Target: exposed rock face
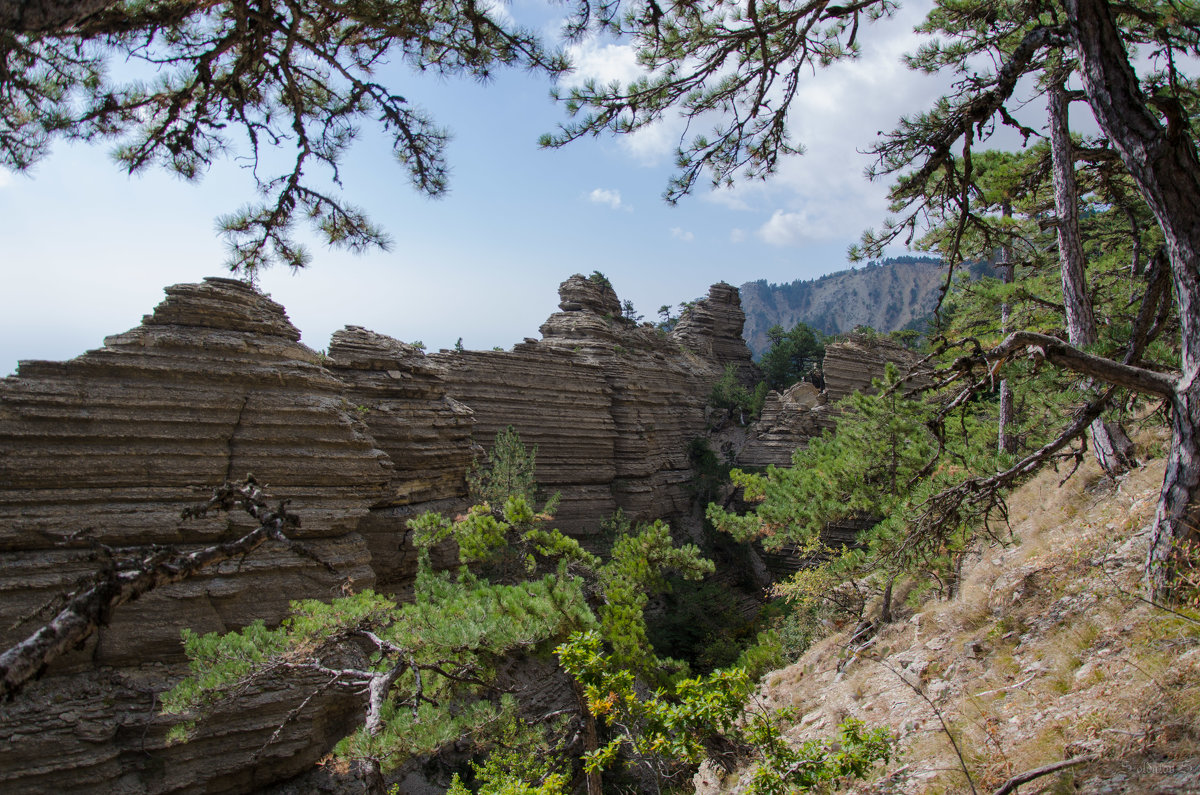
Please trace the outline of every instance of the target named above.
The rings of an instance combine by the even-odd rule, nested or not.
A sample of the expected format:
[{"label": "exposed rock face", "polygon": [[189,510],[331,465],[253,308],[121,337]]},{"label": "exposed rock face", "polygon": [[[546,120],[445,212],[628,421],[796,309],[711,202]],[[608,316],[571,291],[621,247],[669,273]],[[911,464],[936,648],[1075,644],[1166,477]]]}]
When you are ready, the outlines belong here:
[{"label": "exposed rock face", "polygon": [[826,388],[821,393],[810,383],[796,384],[781,394],[772,390],[767,396],[760,419],[737,454],[737,464],[748,467],[789,466],[793,450],[807,446],[808,440],[833,427],[836,414],[833,404],[855,391],[870,391],[872,380],[882,378],[887,362],[893,362],[899,366],[903,375],[918,359],[917,355],[885,338],[851,335],[844,341],[828,345],[822,366]]},{"label": "exposed rock face", "polygon": [[855,391],[870,391],[872,379],[881,378],[888,362],[896,363],[903,376],[919,360],[919,356],[887,338],[875,336],[851,335],[845,340],[828,346],[822,366],[829,403],[834,403]]},{"label": "exposed rock face", "polygon": [[281,306],[239,282],[221,279],[167,288],[167,298],[137,329],[107,339],[105,347],[64,363],[24,362],[15,376],[0,380],[0,642],[6,646],[30,633],[40,607],[104,565],[88,539],[116,548],[154,544],[200,545],[249,529],[249,519],[236,516],[180,523],[179,510],[208,496],[204,488],[252,473],[303,518],[298,536],[342,575],[268,545],[238,565],[231,563],[122,607],[84,649],[61,661],[0,712],[0,789],[7,793],[91,791],[127,793],[255,791],[309,768],[349,727],[357,703],[343,698],[316,699],[268,745],[267,740],[306,693],[299,688],[265,685],[203,724],[196,741],[168,747],[156,696],[185,672],[178,630],[227,631],[260,619],[276,624],[292,599],[335,596],[345,580],[404,595],[416,568],[406,520],[427,509],[456,511],[465,505],[465,474],[472,457],[508,423],[539,448],[539,474],[547,489],[563,491],[560,527],[585,536],[619,506],[637,520],[678,515],[690,509],[688,442],[703,433],[707,395],[727,364],[752,372],[734,289],[718,284],[672,336],[623,319],[611,286],[576,275],[563,284],[561,309],[542,328],[544,337],[509,352],[456,352],[427,357],[414,347],[351,325],[334,335],[327,358],[304,346]]},{"label": "exposed rock face", "polygon": [[746,467],[790,466],[793,450],[807,446],[807,441],[833,426],[833,413],[827,402],[827,396],[810,383],[804,382],[792,386],[782,394],[772,391],[768,394],[759,420],[743,448],[737,454],[738,465]]},{"label": "exposed rock face", "polygon": [[739,290],[731,285],[722,282],[711,287],[707,298],[697,302],[682,316],[672,332],[672,338],[687,348],[725,364],[734,364],[737,368],[739,377],[748,382],[757,382],[760,377],[759,371],[746,354],[749,350],[743,337],[745,320]]},{"label": "exposed rock face", "polygon": [[[378,445],[394,463],[386,488],[357,526],[369,546],[379,590],[410,599],[417,558],[407,528],[407,520],[432,509],[452,515],[466,508],[465,474],[475,454],[482,450],[472,442],[473,411],[446,394],[447,382],[419,348],[354,325],[333,334],[329,350],[328,369],[344,382],[346,399]],[[453,549],[434,550],[434,563],[448,566],[457,560]]]},{"label": "exposed rock face", "polygon": [[620,508],[637,520],[685,514],[690,508],[688,442],[704,432],[704,408],[713,384],[729,363],[743,371],[753,371],[749,352],[741,338],[741,318],[736,289],[717,284],[669,336],[648,325],[639,326],[619,316],[619,300],[607,284],[575,274],[560,287],[560,309],[540,328],[544,339],[520,344],[511,352],[449,352],[428,357],[444,369],[449,394],[475,411],[477,441],[489,446],[497,431],[512,424],[527,445],[537,445],[538,481],[548,491],[563,495],[555,522],[564,532],[585,536],[599,530],[598,522]]},{"label": "exposed rock face", "polygon": [[[238,282],[213,278],[200,285],[178,285],[141,327],[106,340],[106,347],[65,363],[23,362],[17,374],[0,382],[0,642],[6,646],[31,631],[30,624],[9,628],[104,565],[87,538],[115,547],[152,544],[200,545],[250,528],[249,516],[179,522],[180,509],[207,496],[200,488],[253,472],[276,496],[293,499],[303,518],[297,536],[361,587],[374,582],[367,545],[355,528],[392,477],[392,464],[346,405],[343,385],[319,365],[317,354],[304,347],[280,306]],[[0,713],[0,788],[9,793],[67,790],[116,792],[243,791],[308,767],[340,731],[346,712],[328,699],[311,707],[320,718],[295,721],[252,765],[251,757],[297,702],[290,692],[257,692],[235,713],[207,723],[197,742],[166,748],[154,695],[181,671],[180,628],[204,631],[236,629],[258,618],[277,622],[291,598],[327,597],[340,581],[321,567],[268,544],[241,565],[229,563],[206,575],[157,591],[116,611],[111,624],[74,655],[62,661]]]}]

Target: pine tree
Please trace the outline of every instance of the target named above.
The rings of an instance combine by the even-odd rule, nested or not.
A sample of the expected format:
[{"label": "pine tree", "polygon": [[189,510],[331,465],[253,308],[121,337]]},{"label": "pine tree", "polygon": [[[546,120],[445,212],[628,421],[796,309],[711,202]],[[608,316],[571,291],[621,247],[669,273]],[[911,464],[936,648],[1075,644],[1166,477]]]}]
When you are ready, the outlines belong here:
[{"label": "pine tree", "polygon": [[[173,737],[183,741],[211,707],[233,701],[249,686],[285,682],[310,693],[286,720],[298,719],[311,698],[328,690],[364,694],[361,724],[334,749],[338,757],[358,765],[374,788],[380,791],[384,774],[413,756],[432,754],[448,743],[470,738],[483,750],[518,737],[503,733],[518,720],[520,700],[496,687],[497,665],[514,655],[545,655],[577,631],[597,631],[620,664],[644,677],[673,667],[656,657],[647,639],[643,612],[650,594],[665,587],[667,571],[695,580],[714,571],[694,545],[675,546],[664,522],[623,529],[605,558],[584,550],[577,541],[548,526],[551,516],[535,512],[525,497],[537,487],[531,480],[534,460],[514,430],[499,433],[480,483],[491,499],[504,499],[502,511],[481,503],[454,520],[430,512],[409,523],[420,555],[413,601],[402,604],[369,590],[326,603],[314,600],[293,603],[289,616],[274,629],[259,622],[235,633],[183,634],[192,673],[163,696],[164,712],[179,718]],[[502,755],[490,764],[497,770],[539,778],[524,784],[549,794],[574,763],[561,756],[514,773]],[[455,571],[434,572],[429,549],[449,539],[456,543],[460,565]],[[564,738],[522,733],[522,744],[562,748]],[[583,709],[575,720],[591,720]],[[559,724],[560,735],[571,727]]]}]

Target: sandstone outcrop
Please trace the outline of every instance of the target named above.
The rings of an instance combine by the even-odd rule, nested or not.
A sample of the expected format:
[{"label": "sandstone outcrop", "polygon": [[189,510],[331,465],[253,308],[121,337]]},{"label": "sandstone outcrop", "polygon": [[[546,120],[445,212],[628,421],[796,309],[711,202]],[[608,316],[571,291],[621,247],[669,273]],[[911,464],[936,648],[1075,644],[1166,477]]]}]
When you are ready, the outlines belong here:
[{"label": "sandstone outcrop", "polygon": [[621,318],[616,294],[606,282],[574,275],[560,287],[560,309],[541,326],[542,340],[522,342],[510,352],[447,352],[429,356],[444,371],[449,394],[474,410],[477,441],[488,446],[497,431],[512,424],[527,445],[537,445],[538,481],[548,493],[559,492],[562,498],[555,522],[563,531],[583,537],[599,531],[599,522],[619,508],[637,520],[685,515],[690,509],[688,443],[704,432],[704,409],[712,386],[729,364],[749,373],[754,367],[741,335],[740,309],[735,288],[716,284],[670,334]]},{"label": "sandstone outcrop", "polygon": [[807,381],[792,386],[782,393],[772,391],[768,393],[760,418],[737,456],[737,463],[742,467],[790,466],[793,450],[807,446],[807,441],[833,426],[833,413],[827,402],[827,395]]},{"label": "sandstone outcrop", "polygon": [[873,379],[882,378],[887,362],[897,364],[902,376],[918,362],[920,356],[885,337],[854,334],[839,342],[827,346],[823,366],[823,372],[829,403],[835,403],[855,391],[869,391]]},{"label": "sandstone outcrop", "polygon": [[616,294],[606,282],[575,276],[563,284],[559,311],[542,328],[543,337],[506,352],[449,352],[428,357],[415,347],[352,325],[334,335],[326,356],[304,346],[281,306],[242,283],[221,278],[167,288],[167,299],[133,331],[107,338],[104,347],[65,363],[23,362],[16,375],[0,381],[0,643],[12,644],[43,620],[43,606],[105,565],[96,543],[115,549],[155,544],[200,545],[246,530],[251,523],[236,516],[180,522],[179,510],[208,496],[204,488],[252,473],[303,519],[298,536],[339,574],[269,544],[249,557],[122,606],[85,648],[56,664],[0,713],[0,789],[5,792],[88,791],[127,793],[254,791],[309,768],[349,727],[357,703],[332,696],[311,701],[296,720],[284,721],[306,693],[283,685],[260,686],[202,725],[196,741],[168,747],[156,697],[185,671],[178,630],[226,631],[259,619],[277,623],[292,599],[335,596],[347,584],[405,594],[416,566],[406,520],[427,509],[457,511],[465,505],[468,463],[509,423],[538,448],[539,475],[547,491],[562,491],[559,526],[585,537],[618,507],[637,520],[679,516],[690,511],[688,442],[703,433],[706,397],[727,365],[754,372],[741,332],[737,290],[717,284],[671,335],[621,318]]},{"label": "sandstone outcrop", "polygon": [[[431,509],[452,515],[466,508],[465,474],[475,455],[483,450],[471,440],[475,417],[471,408],[447,395],[447,385],[439,368],[433,366],[420,348],[356,326],[348,326],[332,335],[326,367],[343,382],[345,400],[393,465],[387,483],[357,527],[369,547],[378,590],[409,599],[418,560],[407,529],[407,520]],[[457,559],[450,548],[434,549],[434,565],[451,566]]]},{"label": "sandstone outcrop", "polygon": [[[22,362],[17,374],[0,382],[0,643],[7,645],[29,633],[43,605],[105,565],[93,542],[116,548],[154,544],[200,545],[247,530],[253,523],[237,517],[180,522],[180,508],[205,499],[204,487],[253,472],[274,494],[302,507],[303,525],[295,535],[360,587],[374,583],[369,551],[356,526],[382,494],[394,468],[346,403],[343,384],[321,367],[316,353],[301,345],[282,307],[239,282],[212,278],[203,284],[168,287],[167,298],[137,329],[107,339],[105,347],[64,363]],[[243,563],[228,563],[203,576],[157,591],[116,611],[110,625],[24,692],[0,717],[0,788],[9,793],[60,791],[150,792],[167,791],[243,791],[309,767],[336,733],[348,713],[329,700],[311,706],[318,719],[295,721],[251,765],[251,758],[296,703],[287,691],[258,691],[236,712],[207,723],[197,742],[168,747],[155,696],[181,670],[180,627],[202,631],[235,629],[259,618],[278,622],[290,599],[329,596],[341,581],[321,566],[269,544]]]},{"label": "sandstone outcrop", "polygon": [[855,391],[869,391],[873,380],[882,377],[887,362],[895,363],[904,375],[916,363],[919,356],[886,338],[850,334],[846,339],[827,345],[822,367],[826,387],[822,392],[810,383],[796,384],[781,394],[774,391],[768,393],[760,418],[737,453],[737,464],[744,467],[789,466],[794,449],[805,447],[810,439],[833,427],[836,414],[835,403]]}]

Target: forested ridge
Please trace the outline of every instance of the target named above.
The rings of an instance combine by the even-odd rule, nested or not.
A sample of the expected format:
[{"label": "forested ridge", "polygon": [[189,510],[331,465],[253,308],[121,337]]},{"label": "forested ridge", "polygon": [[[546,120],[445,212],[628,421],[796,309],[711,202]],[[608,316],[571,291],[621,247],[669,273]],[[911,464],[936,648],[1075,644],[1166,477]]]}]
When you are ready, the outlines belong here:
[{"label": "forested ridge", "polygon": [[[329,769],[365,792],[399,791],[406,768],[433,765],[454,794],[703,790],[778,793],[860,786],[1008,793],[1020,786],[1116,785],[1147,760],[1170,760],[1185,776],[1141,772],[1143,783],[1189,791],[1196,767],[1200,575],[1200,166],[1195,137],[1200,95],[1189,69],[1200,52],[1200,9],[1188,3],[1020,0],[1016,2],[935,2],[921,28],[926,43],[906,59],[911,68],[957,76],[950,93],[873,139],[874,177],[889,182],[892,215],[851,253],[870,258],[901,242],[937,255],[947,268],[925,337],[904,339],[917,353],[835,407],[825,432],[799,441],[788,467],[737,468],[736,450],[772,390],[815,375],[818,335],[772,323],[776,369],[757,385],[750,365],[713,372],[706,427],[690,445],[695,537],[660,522],[599,515],[585,543],[554,528],[555,500],[533,480],[537,452],[505,428],[475,461],[468,504],[405,519],[417,569],[412,600],[397,600],[342,577],[337,593],[294,602],[286,619],[203,633],[181,628],[191,673],[149,693],[179,743],[202,745],[206,720],[236,712],[243,696],[287,688],[304,700],[281,718],[265,749],[312,703],[337,696],[350,705]],[[561,75],[569,66],[554,45],[477,5],[167,2],[0,3],[0,154],[9,168],[29,168],[56,138],[120,138],[119,161],[130,172],[158,164],[191,179],[226,152],[234,129],[256,163],[261,146],[293,146],[291,167],[260,179],[258,202],[222,220],[233,270],[249,277],[275,262],[301,268],[309,255],[293,236],[293,220],[306,219],[331,243],[354,248],[388,243],[364,214],[309,181],[314,163],[335,169],[359,122],[372,118],[392,134],[397,155],[418,191],[445,191],[444,133],[375,77],[374,64],[398,55],[416,68],[483,78],[503,65]],[[894,2],[673,5],[646,2],[579,4],[566,22],[568,41],[599,30],[630,42],[646,75],[627,83],[588,82],[559,91],[570,118],[542,144],[554,148],[593,134],[631,134],[675,113],[713,131],[681,140],[666,199],[677,202],[702,184],[768,177],[802,146],[789,135],[789,103],[818,68],[856,55],[895,12]],[[52,660],[92,637],[131,601],[233,556],[250,560],[267,540],[336,574],[338,567],[304,542],[295,504],[271,503],[253,478],[233,482],[233,435],[223,485],[188,515],[245,510],[257,528],[186,557],[176,545],[123,549],[92,542],[95,572],[20,620],[58,615],[0,658],[6,694],[17,700]],[[761,548],[801,563],[735,637],[715,636],[676,659],[655,627],[654,599],[716,573],[712,552],[735,545],[748,563]],[[911,718],[890,724],[871,701],[821,716],[758,689],[760,676],[809,650],[825,679],[858,678],[851,702],[882,691],[865,668],[908,689],[941,747],[934,776],[891,765],[927,731]],[[597,272],[562,303],[564,322],[595,330],[585,355],[616,361],[635,337],[647,359],[700,362],[697,339],[625,317],[606,277]],[[1013,496],[1032,483],[1131,500],[1125,522],[1079,497],[1047,528]],[[312,403],[361,452],[355,462],[387,486],[386,468],[355,424],[373,409],[335,401]],[[1083,702],[1132,684],[1131,667],[1151,683],[1133,720]],[[146,58],[167,70],[159,84],[113,82],[103,67],[110,57]],[[310,352],[288,371],[332,388],[321,360]],[[1083,137],[1069,126],[1073,102],[1094,114],[1100,133]],[[1017,129],[1026,144],[1015,152],[988,147],[998,126]],[[864,527],[850,544],[830,543],[826,528],[839,523]],[[1011,557],[1021,565],[1016,582],[986,572]],[[60,543],[83,549],[91,529],[59,532]],[[1029,696],[1038,712],[1008,716],[1003,705]],[[954,278],[979,261],[996,262],[992,276]],[[686,330],[701,310],[688,306],[677,323]],[[1005,726],[1044,721],[1029,737]],[[416,372],[381,371],[403,383]]]},{"label": "forested ridge", "polygon": [[937,305],[946,272],[940,258],[925,256],[901,256],[881,259],[853,269],[841,270],[812,279],[775,284],[761,280],[744,283],[739,287],[746,316],[745,338],[756,358],[764,352],[768,344],[767,331],[776,324],[788,329],[800,322],[826,335],[842,334],[862,325],[884,333],[907,328],[924,327]]}]

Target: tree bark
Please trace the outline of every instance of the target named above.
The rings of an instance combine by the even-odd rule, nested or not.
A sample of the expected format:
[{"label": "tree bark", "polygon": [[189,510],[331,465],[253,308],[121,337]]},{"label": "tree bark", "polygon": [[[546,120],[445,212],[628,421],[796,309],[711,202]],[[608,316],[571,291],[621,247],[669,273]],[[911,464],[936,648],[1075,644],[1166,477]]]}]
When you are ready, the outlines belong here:
[{"label": "tree bark", "polygon": [[1100,127],[1112,143],[1155,216],[1166,241],[1181,328],[1181,376],[1170,399],[1173,436],[1161,496],[1152,528],[1147,564],[1147,587],[1152,599],[1164,598],[1178,561],[1200,534],[1200,313],[1200,163],[1193,142],[1183,125],[1169,121],[1165,127],[1150,109],[1134,73],[1107,3],[1102,0],[1065,0],[1065,8],[1082,73],[1084,89]]},{"label": "tree bark", "polygon": [[[1052,76],[1048,96],[1051,160],[1051,178],[1055,199],[1061,280],[1069,342],[1080,349],[1097,343],[1099,336],[1091,299],[1087,291],[1084,254],[1079,226],[1078,201],[1073,143],[1070,137],[1068,113],[1069,104],[1064,85],[1065,75],[1060,71]],[[1111,478],[1129,471],[1131,442],[1117,423],[1108,423],[1102,417],[1095,420],[1089,430],[1093,453],[1102,467]]]},{"label": "tree bark", "polygon": [[60,33],[66,32],[88,18],[117,4],[116,0],[0,0],[0,28],[19,34]]},{"label": "tree bark", "polygon": [[[999,387],[999,409],[997,439],[998,453],[1016,454],[1016,440],[1011,431],[1014,421],[1014,397],[1011,384],[1007,378],[1001,380]],[[1015,278],[1015,267],[1012,261],[1011,252],[1007,244],[1000,250],[1000,259],[997,265],[997,271],[1003,284],[1011,284]],[[1011,318],[1011,307],[1006,300],[1000,306],[1001,322],[1001,334],[1006,335],[1010,332]],[[1003,218],[1007,219],[1011,218],[1011,209],[1007,202],[1003,208]]]}]

